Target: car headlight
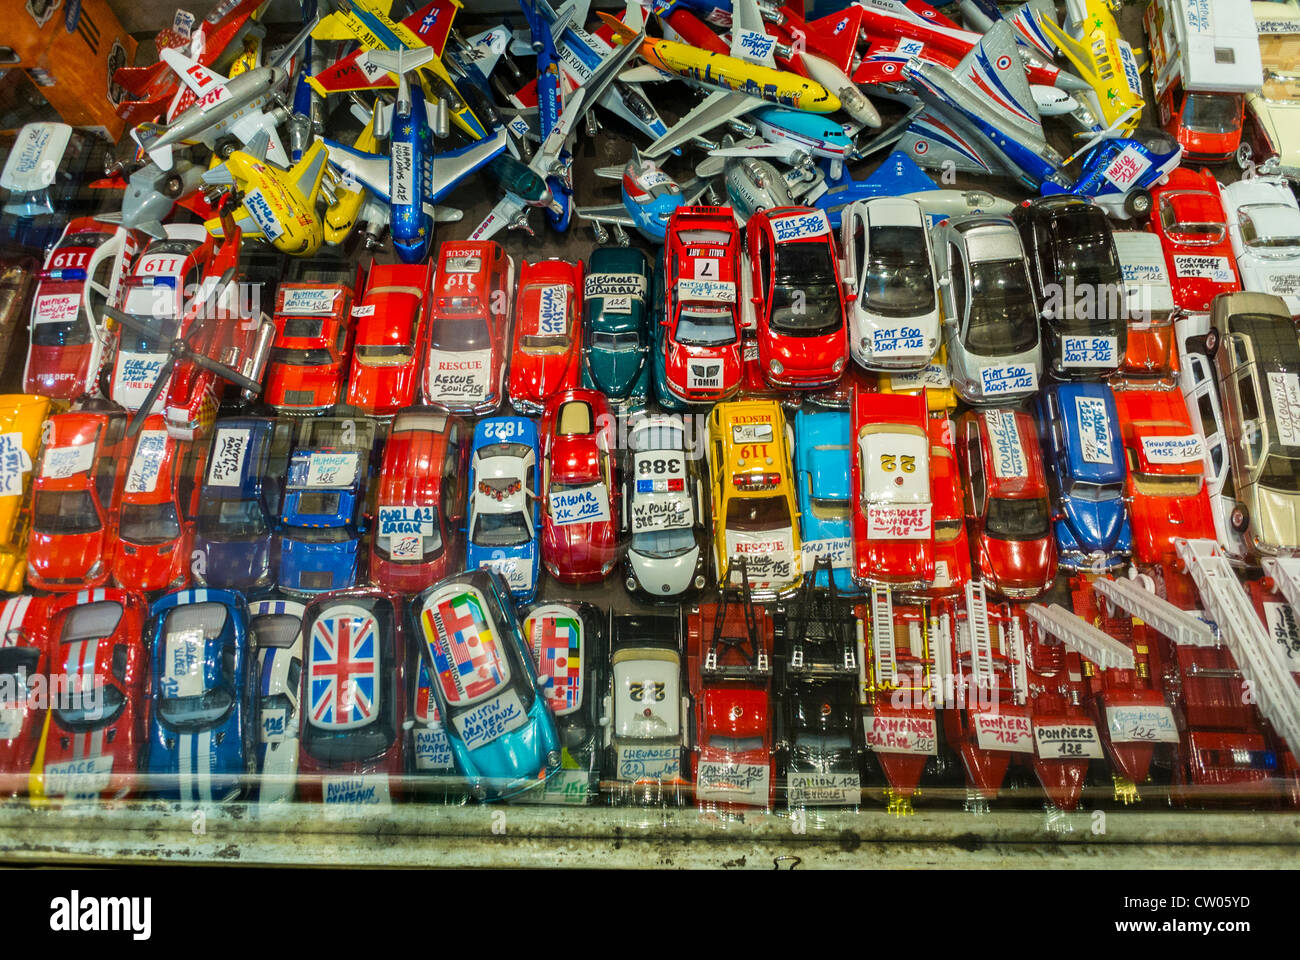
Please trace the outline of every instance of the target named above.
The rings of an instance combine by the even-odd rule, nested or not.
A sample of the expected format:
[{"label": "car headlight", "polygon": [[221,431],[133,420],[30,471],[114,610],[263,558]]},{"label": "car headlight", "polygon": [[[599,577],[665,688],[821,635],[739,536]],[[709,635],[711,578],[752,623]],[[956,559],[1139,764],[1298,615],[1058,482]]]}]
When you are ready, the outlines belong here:
[{"label": "car headlight", "polygon": [[706,580],[705,576],[703,574],[699,574],[694,579],[694,585],[696,589],[701,589],[705,586]]},{"label": "car headlight", "polygon": [[837,374],[843,371],[845,364],[845,359],[841,357],[836,360],[832,366],[832,371]]},{"label": "car headlight", "polygon": [[632,592],[635,591],[637,583],[634,577],[629,576],[625,580],[625,587],[628,592]]},{"label": "car headlight", "polygon": [[777,375],[781,374],[783,371],[783,366],[777,359],[772,359],[769,364],[769,369],[772,374]]},{"label": "car headlight", "polygon": [[103,559],[100,558],[90,567],[86,574],[87,579],[91,579],[96,577],[103,571],[104,567]]},{"label": "car headlight", "polygon": [[869,350],[871,343],[870,339],[866,337],[862,337],[860,342],[862,351],[865,352]]}]

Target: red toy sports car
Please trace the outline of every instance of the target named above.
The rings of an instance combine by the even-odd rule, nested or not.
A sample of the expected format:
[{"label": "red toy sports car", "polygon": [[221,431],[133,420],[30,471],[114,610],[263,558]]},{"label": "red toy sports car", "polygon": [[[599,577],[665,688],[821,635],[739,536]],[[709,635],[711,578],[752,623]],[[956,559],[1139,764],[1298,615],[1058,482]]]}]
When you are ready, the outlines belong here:
[{"label": "red toy sports car", "polygon": [[551,576],[563,583],[584,583],[602,581],[613,569],[617,560],[617,533],[620,520],[620,491],[614,471],[614,422],[604,395],[595,390],[568,390],[549,399],[541,420],[543,525],[542,560]]},{"label": "red toy sports car", "polygon": [[519,289],[516,301],[514,336],[508,384],[510,405],[523,416],[538,416],[549,399],[562,391],[576,388],[580,383],[582,343],[582,295],[583,263],[574,264],[559,260],[547,260],[535,263],[525,262],[520,272]]},{"label": "red toy sports car", "polygon": [[1147,227],[1161,238],[1175,304],[1191,313],[1208,311],[1215,296],[1220,293],[1238,291],[1241,287],[1226,223],[1226,218],[1217,182],[1208,169],[1197,172],[1182,166],[1170,172],[1167,182],[1152,189],[1153,210]]},{"label": "red toy sports car", "polygon": [[353,327],[351,317],[355,289],[360,287],[360,275],[347,270],[313,270],[315,277],[283,283],[278,288],[276,309],[274,317],[275,333],[264,385],[263,399],[279,413],[288,415],[317,414],[327,411],[339,401],[352,348]]},{"label": "red toy sports car", "polygon": [[841,376],[849,357],[844,296],[839,275],[837,253],[826,212],[808,207],[782,207],[755,212],[746,223],[746,239],[750,265],[750,293],[757,317],[758,361],[764,377],[772,387],[814,389],[833,385]]},{"label": "red toy sports car", "polygon": [[356,332],[346,402],[363,413],[378,416],[390,416],[415,401],[420,367],[427,343],[427,302],[432,272],[431,265],[383,264],[370,267],[365,295],[351,313],[356,320]]}]

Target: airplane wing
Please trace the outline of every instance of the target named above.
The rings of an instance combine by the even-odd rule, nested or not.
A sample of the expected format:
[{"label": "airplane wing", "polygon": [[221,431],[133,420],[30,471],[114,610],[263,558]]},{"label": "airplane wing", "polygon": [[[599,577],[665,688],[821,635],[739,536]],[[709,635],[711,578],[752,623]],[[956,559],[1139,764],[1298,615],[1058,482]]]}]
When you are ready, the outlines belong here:
[{"label": "airplane wing", "polygon": [[916,116],[899,141],[899,148],[920,166],[931,169],[947,169],[988,175],[1001,173],[1001,166],[992,164],[985,158],[978,141],[969,130],[965,130],[954,117],[940,116],[934,111],[927,110]]},{"label": "airplane wing", "polygon": [[[354,21],[356,16],[348,10],[341,8],[327,16],[323,17],[313,30],[311,35],[314,39],[344,41],[358,39],[358,31]],[[368,13],[381,15],[387,18],[392,6],[392,0],[356,0],[356,4]]]},{"label": "airplane wing", "polygon": [[426,46],[433,48],[436,56],[442,57],[456,15],[461,6],[460,0],[434,0],[403,20],[401,24],[421,38]]},{"label": "airplane wing", "polygon": [[1054,23],[1043,22],[1045,32],[1079,73],[1080,77],[1091,86],[1100,86],[1100,81],[1096,69],[1096,64],[1088,48],[1081,42],[1075,39]]},{"label": "airplane wing", "polygon": [[732,14],[730,56],[752,63],[775,68],[774,50],[777,39],[767,34],[756,0],[732,0]]},{"label": "airplane wing", "polygon": [[628,213],[625,207],[621,203],[597,207],[575,207],[573,213],[580,218],[587,221],[605,224],[617,225],[629,228],[635,228],[636,224],[634,220]]},{"label": "airplane wing", "polygon": [[[258,239],[264,236],[261,226],[248,213],[242,204],[234,211],[234,221],[236,226],[240,228],[243,239]],[[216,237],[224,237],[224,231],[221,218],[217,217],[205,223],[205,227],[209,233]]]},{"label": "airplane wing", "polygon": [[759,98],[733,91],[716,91],[709,94],[703,101],[669,129],[666,133],[642,151],[643,155],[653,158],[657,158],[726,122],[764,105],[765,101]]},{"label": "airplane wing", "polygon": [[618,79],[627,83],[643,83],[669,81],[677,78],[649,64],[642,64],[622,72]]},{"label": "airplane wing", "polygon": [[525,204],[513,194],[506,193],[479,225],[475,229],[468,239],[472,241],[481,241],[489,239],[502,229],[508,228],[525,208]]},{"label": "airplane wing", "polygon": [[1002,130],[1016,130],[1032,138],[1038,144],[1046,144],[1041,123],[1010,25],[997,22],[962,59],[954,72],[957,83],[990,113],[993,125]]},{"label": "airplane wing", "polygon": [[286,170],[291,166],[292,162],[282,143],[273,120],[260,110],[242,114],[226,128],[244,144],[251,144],[262,134],[266,135],[268,142],[265,158]]},{"label": "airplane wing", "polygon": [[1051,16],[1036,8],[1032,3],[1027,2],[1019,6],[1009,18],[1019,37],[1023,42],[1035,49],[1050,61],[1055,53],[1055,40],[1045,29],[1046,24],[1056,25]]},{"label": "airplane wing", "polygon": [[467,39],[463,48],[451,54],[465,70],[471,64],[479,70],[485,80],[492,75],[498,62],[508,47],[510,36],[510,30],[504,26],[498,26]]},{"label": "airplane wing", "polygon": [[390,202],[389,163],[390,158],[384,154],[372,154],[326,138],[321,138],[327,147],[330,163],[340,171],[345,182],[349,179],[362,184],[372,193],[386,203]]},{"label": "airplane wing", "polygon": [[443,198],[466,176],[480,169],[506,149],[508,138],[505,128],[498,128],[493,136],[458,149],[435,155],[432,160],[433,197],[425,199],[435,202]]},{"label": "airplane wing", "polygon": [[313,198],[319,190],[321,182],[325,174],[329,154],[328,149],[322,141],[317,140],[305,154],[296,166],[290,172],[295,175],[294,185],[304,198]]}]

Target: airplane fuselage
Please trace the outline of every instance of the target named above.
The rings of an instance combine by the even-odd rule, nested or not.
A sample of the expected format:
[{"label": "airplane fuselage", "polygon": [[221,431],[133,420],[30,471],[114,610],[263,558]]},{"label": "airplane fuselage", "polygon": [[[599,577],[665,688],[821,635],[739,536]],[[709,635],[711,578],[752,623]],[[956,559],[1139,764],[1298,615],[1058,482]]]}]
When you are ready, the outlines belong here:
[{"label": "airplane fuselage", "polygon": [[425,198],[433,194],[432,175],[433,144],[424,98],[418,95],[412,97],[410,113],[400,114],[395,111],[392,119],[389,168],[390,228],[394,246],[403,262],[410,263],[420,262],[427,254],[432,234],[433,219],[424,209]]},{"label": "airplane fuselage", "polygon": [[780,105],[816,113],[831,113],[841,108],[840,99],[819,83],[789,72],[750,63],[728,55],[704,51],[683,43],[646,39],[641,46],[642,56],[652,65],[669,73],[712,87],[744,93]]}]

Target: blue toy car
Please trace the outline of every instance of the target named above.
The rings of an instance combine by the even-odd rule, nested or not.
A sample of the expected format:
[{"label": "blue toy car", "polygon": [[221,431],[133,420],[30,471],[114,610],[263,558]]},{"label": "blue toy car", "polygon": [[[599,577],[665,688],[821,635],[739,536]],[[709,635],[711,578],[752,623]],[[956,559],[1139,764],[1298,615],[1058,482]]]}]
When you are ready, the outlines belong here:
[{"label": "blue toy car", "polygon": [[652,336],[648,327],[649,261],[640,250],[602,247],[594,250],[588,263],[584,283],[584,347],[582,359],[582,387],[600,390],[608,399],[612,407],[624,412],[633,412],[645,408],[650,388],[650,357]]},{"label": "blue toy car", "polygon": [[376,427],[371,419],[344,420],[318,419],[304,422],[298,445],[290,459],[279,533],[279,589],[294,595],[305,596],[351,587],[356,581],[358,551],[365,525],[363,515]]},{"label": "blue toy car", "polygon": [[1115,399],[1110,387],[1104,383],[1075,383],[1045,384],[1036,398],[1037,417],[1041,428],[1043,457],[1056,514],[1054,525],[1062,568],[1104,570],[1122,564],[1131,551],[1132,534],[1124,497],[1126,468]]},{"label": "blue toy car", "polygon": [[445,579],[419,594],[410,607],[412,622],[434,680],[433,687],[447,730],[456,767],[469,782],[470,790],[479,797],[508,797],[545,781],[559,767],[561,746],[555,722],[539,684],[516,612],[501,577],[483,569]]},{"label": "blue toy car", "polygon": [[243,778],[253,772],[256,740],[252,659],[249,655],[247,604],[241,595],[232,591],[199,589],[167,593],[153,604],[144,637],[152,662],[149,717],[149,746],[146,766],[155,796],[185,802],[222,802],[238,799],[243,791]]},{"label": "blue toy car", "polygon": [[269,466],[277,422],[268,418],[230,418],[215,423],[201,494],[195,537],[195,581],[201,586],[240,590],[247,594],[267,591],[274,587],[276,567],[272,553],[281,480]]},{"label": "blue toy car", "polygon": [[[851,530],[851,470],[852,442],[850,416],[847,411],[800,409],[795,418],[795,452],[796,488],[799,508],[805,570],[811,570],[818,557],[831,560],[835,588],[842,592],[858,592],[852,577]],[[818,574],[816,586],[829,587],[824,567]]]},{"label": "blue toy car", "polygon": [[1150,213],[1152,206],[1150,188],[1163,180],[1180,163],[1183,150],[1171,136],[1163,131],[1137,130],[1131,138],[1116,138],[1104,140],[1083,155],[1080,175],[1068,191],[1052,181],[1045,181],[1040,188],[1044,195],[1063,192],[1090,199],[1109,216],[1118,219],[1142,218]]},{"label": "blue toy car", "polygon": [[516,417],[501,417],[481,420],[475,428],[471,455],[466,558],[466,570],[471,571],[481,568],[493,569],[502,575],[516,599],[529,603],[535,596],[539,577],[540,545],[538,533],[541,519],[540,502],[536,496],[539,449],[538,428],[532,420]]}]

